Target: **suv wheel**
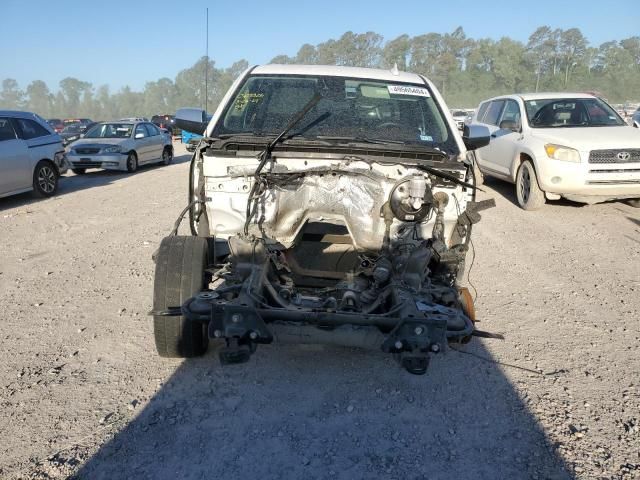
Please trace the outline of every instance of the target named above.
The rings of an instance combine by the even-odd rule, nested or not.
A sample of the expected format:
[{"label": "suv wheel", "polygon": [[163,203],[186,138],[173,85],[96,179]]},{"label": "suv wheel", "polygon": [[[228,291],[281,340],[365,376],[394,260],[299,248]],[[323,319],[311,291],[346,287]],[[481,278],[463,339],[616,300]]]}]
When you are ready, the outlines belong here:
[{"label": "suv wheel", "polygon": [[33,190],[37,196],[44,197],[49,197],[55,194],[57,190],[59,174],[55,167],[49,161],[41,161],[36,166],[33,177]]},{"label": "suv wheel", "polygon": [[[153,305],[154,311],[161,311],[171,307],[179,307],[187,300],[204,289],[207,284],[205,269],[207,267],[208,251],[206,238],[193,236],[169,236],[162,240],[156,259]],[[182,358],[204,355],[208,346],[207,325],[189,321],[183,316],[159,316],[154,316],[154,331],[155,343],[158,354],[163,357],[177,357]]]},{"label": "suv wheel", "polygon": [[525,160],[519,167],[516,178],[516,195],[519,206],[525,210],[534,210],[538,209],[544,205],[546,200],[544,193],[539,186],[535,170],[530,160]]}]

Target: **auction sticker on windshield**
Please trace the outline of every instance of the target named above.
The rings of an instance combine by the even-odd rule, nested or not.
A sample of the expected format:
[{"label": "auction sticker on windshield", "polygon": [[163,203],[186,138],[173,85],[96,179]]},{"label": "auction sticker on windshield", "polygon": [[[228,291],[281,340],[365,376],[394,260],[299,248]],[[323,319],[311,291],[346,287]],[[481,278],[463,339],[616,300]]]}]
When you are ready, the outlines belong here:
[{"label": "auction sticker on windshield", "polygon": [[425,88],[421,87],[410,86],[404,85],[388,85],[387,87],[390,94],[419,96],[426,97],[430,97],[429,91]]}]

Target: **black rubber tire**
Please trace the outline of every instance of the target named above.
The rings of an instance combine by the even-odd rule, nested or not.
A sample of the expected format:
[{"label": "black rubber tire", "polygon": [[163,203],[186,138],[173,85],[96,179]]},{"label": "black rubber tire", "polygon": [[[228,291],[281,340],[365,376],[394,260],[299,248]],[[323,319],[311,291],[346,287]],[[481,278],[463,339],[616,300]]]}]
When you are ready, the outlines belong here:
[{"label": "black rubber tire", "polygon": [[524,160],[520,166],[517,173],[515,186],[518,205],[525,210],[536,210],[542,207],[546,202],[544,191],[539,186],[536,173],[533,165],[530,160]]},{"label": "black rubber tire", "polygon": [[630,199],[626,200],[627,204],[635,208],[640,208],[640,198],[635,198],[637,199]]},{"label": "black rubber tire", "polygon": [[85,174],[86,170],[86,168],[73,168],[72,171],[74,174],[79,175]]},{"label": "black rubber tire", "polygon": [[[153,309],[157,311],[164,310],[169,307],[179,307],[187,300],[205,288],[205,270],[208,260],[208,246],[206,238],[191,236],[172,236],[163,238],[156,257],[156,262],[154,286]],[[154,316],[154,333],[156,349],[160,357],[183,358],[201,356],[206,352],[208,345],[207,327],[203,324],[190,322],[181,316]]]},{"label": "black rubber tire", "polygon": [[[167,146],[167,147],[164,148],[163,153],[162,161],[163,165],[168,165],[172,163],[173,157],[173,152],[171,148]],[[167,151],[168,153],[168,160],[165,159],[164,156]]]},{"label": "black rubber tire", "polygon": [[59,175],[57,168],[49,161],[45,160],[41,160],[35,167],[33,175],[33,191],[36,196],[41,197],[51,197],[57,192]]},{"label": "black rubber tire", "polygon": [[127,171],[130,173],[134,173],[138,168],[138,160],[137,156],[135,152],[129,152],[128,157],[127,155],[126,165]]}]

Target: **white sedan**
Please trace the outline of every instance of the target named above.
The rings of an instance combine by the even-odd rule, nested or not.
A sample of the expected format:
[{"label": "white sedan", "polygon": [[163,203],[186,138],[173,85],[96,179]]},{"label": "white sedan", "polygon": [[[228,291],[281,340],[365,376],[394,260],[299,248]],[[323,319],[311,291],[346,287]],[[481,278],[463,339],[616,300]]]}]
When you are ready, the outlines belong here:
[{"label": "white sedan", "polygon": [[640,207],[640,131],[629,126],[605,101],[588,94],[554,93],[538,93],[502,96],[482,102],[472,120],[472,124],[485,125],[491,130],[491,143],[475,152],[478,175],[489,175],[515,184],[518,204],[525,210],[533,210],[541,207],[548,200],[555,200],[561,197],[581,203],[593,203],[624,198],[633,206]]}]

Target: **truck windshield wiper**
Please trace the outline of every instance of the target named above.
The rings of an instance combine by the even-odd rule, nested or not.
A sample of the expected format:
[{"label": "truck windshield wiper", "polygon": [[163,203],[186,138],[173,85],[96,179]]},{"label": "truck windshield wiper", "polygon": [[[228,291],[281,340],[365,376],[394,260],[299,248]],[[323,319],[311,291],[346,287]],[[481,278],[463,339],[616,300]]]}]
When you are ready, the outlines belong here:
[{"label": "truck windshield wiper", "polygon": [[226,139],[236,137],[256,137],[263,138],[266,136],[262,133],[256,132],[239,132],[235,133],[226,133],[217,135],[216,137],[222,139]]},{"label": "truck windshield wiper", "polygon": [[[260,154],[260,161],[254,173],[254,182],[248,197],[246,211],[246,215],[244,229],[244,234],[248,236],[248,230],[250,222],[256,210],[257,204],[257,199],[256,195],[262,183],[260,174],[265,165],[270,158],[274,147],[307,115],[310,110],[318,104],[322,97],[320,93],[316,93],[298,113],[294,115],[287,125],[284,130],[273,139]],[[250,208],[253,202],[254,208]]]},{"label": "truck windshield wiper", "polygon": [[416,167],[429,173],[433,175],[450,181],[456,184],[475,190],[482,190],[475,186],[467,182],[461,180],[455,176],[432,167],[426,165],[418,164],[417,163]]},{"label": "truck windshield wiper", "polygon": [[315,138],[326,140],[346,141],[359,143],[378,144],[384,145],[385,144],[398,144],[403,145],[407,143],[403,141],[387,139],[383,140],[366,138],[367,137],[353,136],[335,136],[319,135]]}]

